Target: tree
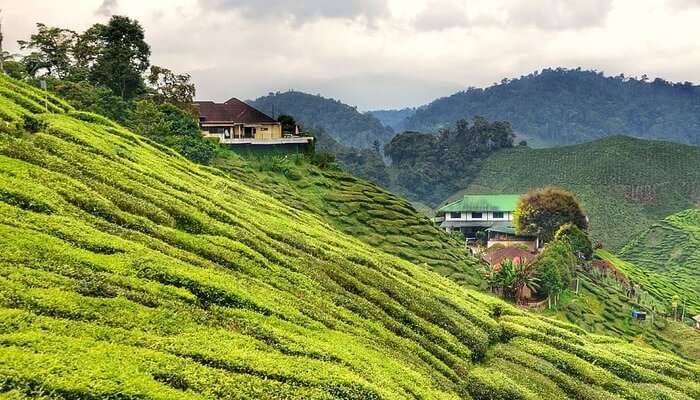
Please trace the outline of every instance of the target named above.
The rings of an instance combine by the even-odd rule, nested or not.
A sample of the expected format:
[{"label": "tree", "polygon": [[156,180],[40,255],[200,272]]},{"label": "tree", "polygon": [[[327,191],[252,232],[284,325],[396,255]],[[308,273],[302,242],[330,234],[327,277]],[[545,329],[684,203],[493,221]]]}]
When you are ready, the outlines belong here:
[{"label": "tree", "polygon": [[555,297],[569,286],[574,276],[576,265],[576,259],[570,245],[567,241],[556,241],[548,243],[538,257],[534,266],[535,272],[535,276],[538,278],[540,287],[543,293]]},{"label": "tree", "polygon": [[283,133],[288,134],[293,134],[295,131],[296,127],[296,123],[295,119],[291,116],[286,114],[282,114],[278,116],[277,121],[281,123]]},{"label": "tree", "polygon": [[169,69],[157,66],[151,66],[149,75],[147,79],[153,93],[151,97],[156,101],[160,103],[168,102],[174,104],[183,109],[188,110],[192,107],[192,103],[195,95],[195,87],[191,80],[190,74],[175,74]]},{"label": "tree", "polygon": [[502,261],[500,265],[496,266],[487,266],[482,269],[482,274],[489,287],[489,290],[500,289],[504,297],[509,298],[513,298],[518,303],[523,302],[524,289],[527,288],[534,292],[539,288],[538,282],[539,280],[535,275],[532,266],[521,262],[515,262],[512,260],[507,259]]},{"label": "tree", "polygon": [[554,236],[555,241],[566,241],[571,245],[572,249],[577,256],[582,259],[589,260],[592,258],[593,252],[593,247],[591,241],[586,233],[584,232],[575,225],[569,223],[561,226]]},{"label": "tree", "polygon": [[587,220],[578,202],[571,193],[557,188],[549,187],[541,190],[532,191],[521,197],[514,212],[514,225],[518,234],[523,235],[536,235],[545,243],[552,240],[556,232],[562,225],[570,223],[585,231],[588,226]]},{"label": "tree", "polygon": [[73,52],[73,48],[76,42],[77,36],[76,32],[68,29],[47,26],[41,23],[37,23],[37,33],[31,35],[28,41],[22,40],[18,41],[21,50],[31,50],[31,53],[22,58],[22,62],[30,75],[35,76],[41,71],[44,71],[45,75],[62,78],[66,77],[71,71]]},{"label": "tree", "polygon": [[131,99],[140,93],[144,91],[144,80],[142,75],[149,67],[150,48],[144,39],[144,31],[138,21],[122,16],[113,16],[107,25],[96,24],[81,35],[76,46],[75,52],[79,67],[85,70],[91,82],[95,84],[107,87],[119,96],[125,99]]}]

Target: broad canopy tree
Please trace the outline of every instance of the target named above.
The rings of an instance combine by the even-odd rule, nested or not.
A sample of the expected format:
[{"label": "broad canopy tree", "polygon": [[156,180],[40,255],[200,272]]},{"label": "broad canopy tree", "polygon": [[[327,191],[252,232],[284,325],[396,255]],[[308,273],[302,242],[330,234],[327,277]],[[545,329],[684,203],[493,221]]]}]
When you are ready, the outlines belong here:
[{"label": "broad canopy tree", "polygon": [[588,226],[587,219],[573,194],[558,188],[549,187],[543,189],[530,192],[520,198],[514,214],[514,225],[518,234],[531,235],[536,235],[545,243],[553,240],[556,232],[562,226],[570,223],[582,230],[587,230]]}]

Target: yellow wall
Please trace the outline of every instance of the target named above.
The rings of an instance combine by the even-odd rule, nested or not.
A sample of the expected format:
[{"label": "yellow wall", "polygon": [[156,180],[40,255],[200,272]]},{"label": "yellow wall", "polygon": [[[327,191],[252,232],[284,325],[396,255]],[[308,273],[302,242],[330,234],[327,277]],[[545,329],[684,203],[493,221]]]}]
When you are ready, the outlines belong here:
[{"label": "yellow wall", "polygon": [[281,124],[261,124],[256,126],[256,130],[255,139],[274,139],[281,138],[282,136]]}]

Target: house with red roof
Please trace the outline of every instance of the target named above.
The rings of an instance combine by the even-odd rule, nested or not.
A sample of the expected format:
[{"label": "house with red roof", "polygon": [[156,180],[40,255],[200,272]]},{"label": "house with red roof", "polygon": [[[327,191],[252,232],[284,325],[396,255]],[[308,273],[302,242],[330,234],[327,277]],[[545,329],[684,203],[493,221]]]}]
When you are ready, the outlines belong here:
[{"label": "house with red roof", "polygon": [[197,101],[193,104],[199,115],[199,122],[204,136],[218,139],[219,143],[239,147],[257,148],[272,147],[288,147],[306,151],[313,138],[309,136],[301,136],[298,132],[283,134],[281,123],[264,113],[244,102],[235,98],[232,98],[223,103],[216,103],[212,101]]}]

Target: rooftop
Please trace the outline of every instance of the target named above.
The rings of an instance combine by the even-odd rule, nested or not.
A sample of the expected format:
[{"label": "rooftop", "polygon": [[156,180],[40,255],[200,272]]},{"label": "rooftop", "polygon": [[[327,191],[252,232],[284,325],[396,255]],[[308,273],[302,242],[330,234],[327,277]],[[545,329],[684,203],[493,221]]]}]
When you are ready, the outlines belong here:
[{"label": "rooftop", "polygon": [[496,265],[500,264],[507,259],[516,262],[523,262],[526,264],[532,264],[538,256],[525,250],[515,247],[505,247],[489,251],[481,258],[490,265]]},{"label": "rooftop", "polygon": [[276,123],[277,121],[260,111],[242,101],[235,98],[231,98],[224,103],[217,103],[210,101],[198,101],[194,102],[194,106],[198,110],[200,117],[201,123],[219,123],[223,122],[240,123]]},{"label": "rooftop", "polygon": [[499,212],[509,212],[515,210],[519,199],[520,195],[516,194],[507,194],[505,195],[466,195],[461,199],[441,207],[438,211],[443,212],[473,211],[480,212],[494,211]]}]

